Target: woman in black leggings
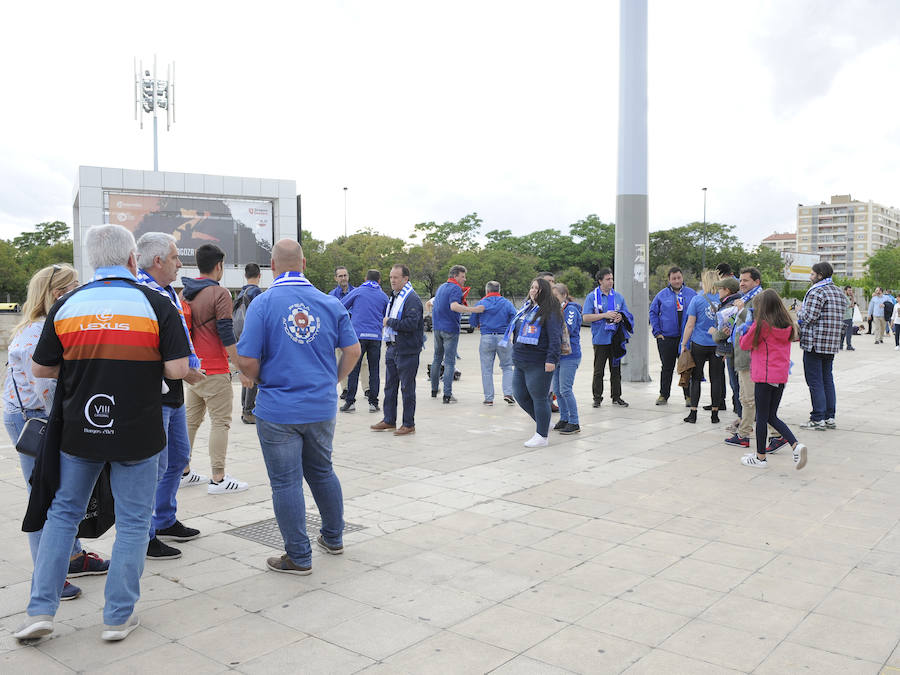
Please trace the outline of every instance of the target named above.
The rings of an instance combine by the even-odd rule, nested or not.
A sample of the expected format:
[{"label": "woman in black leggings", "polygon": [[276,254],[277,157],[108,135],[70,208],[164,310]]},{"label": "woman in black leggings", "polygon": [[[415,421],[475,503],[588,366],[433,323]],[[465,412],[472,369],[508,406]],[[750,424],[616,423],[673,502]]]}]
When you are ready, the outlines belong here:
[{"label": "woman in black leggings", "polygon": [[719,423],[718,411],[725,407],[725,371],[723,358],[716,355],[716,344],[709,330],[717,325],[716,312],[718,308],[719,298],[715,287],[718,277],[715,270],[704,270],[702,277],[702,292],[693,298],[687,309],[688,315],[682,339],[681,350],[687,349],[689,342],[692,357],[695,363],[690,382],[691,411],[684,421],[690,423],[696,423],[700,392],[700,386],[705,364],[710,364],[708,368],[712,399],[711,423]]}]

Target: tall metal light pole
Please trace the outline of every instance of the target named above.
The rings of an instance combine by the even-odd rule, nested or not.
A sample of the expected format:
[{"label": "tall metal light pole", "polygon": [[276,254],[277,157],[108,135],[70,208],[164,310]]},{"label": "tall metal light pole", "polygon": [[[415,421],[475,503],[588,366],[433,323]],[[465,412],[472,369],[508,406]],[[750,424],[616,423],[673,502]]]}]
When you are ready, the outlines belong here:
[{"label": "tall metal light pole", "polygon": [[348,203],[348,187],[343,187],[344,195],[344,236],[347,237],[347,225]]},{"label": "tall metal light pole", "polygon": [[649,381],[648,361],[649,337],[647,317],[649,308],[648,281],[649,231],[648,222],[647,157],[647,0],[620,0],[619,124],[618,132],[618,166],[615,245],[615,287],[623,296],[635,319],[634,333],[622,362],[622,376],[629,381]]},{"label": "tall metal light pole", "polygon": [[167,132],[175,121],[175,66],[174,62],[167,66],[167,80],[156,79],[156,58],[154,54],[153,74],[148,70],[144,70],[142,64],[135,59],[135,120],[140,120],[140,128],[143,129],[143,113],[153,113],[153,170],[158,172],[158,138],[157,115],[158,108],[166,111],[167,121]]},{"label": "tall metal light pole", "polygon": [[706,268],[706,258],[707,236],[706,209],[707,187],[702,187],[703,195],[703,244],[702,255],[701,274]]}]

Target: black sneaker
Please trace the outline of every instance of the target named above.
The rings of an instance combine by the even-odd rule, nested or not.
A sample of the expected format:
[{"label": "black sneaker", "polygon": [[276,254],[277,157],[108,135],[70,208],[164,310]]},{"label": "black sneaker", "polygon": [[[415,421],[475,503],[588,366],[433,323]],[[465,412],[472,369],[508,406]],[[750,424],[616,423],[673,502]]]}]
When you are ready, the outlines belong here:
[{"label": "black sneaker", "polygon": [[431,396],[432,398],[436,398],[438,395],[438,390],[432,390],[431,392]]},{"label": "black sneaker", "polygon": [[567,423],[565,427],[559,431],[561,434],[566,435],[572,434],[580,432],[580,425],[577,424]]},{"label": "black sneaker", "polygon": [[345,401],[348,391],[347,389],[344,389],[340,395],[340,399]]},{"label": "black sneaker", "polygon": [[340,412],[355,412],[355,403],[348,400],[340,408]]},{"label": "black sneaker", "polygon": [[602,399],[595,399],[593,402],[592,406],[593,408],[597,408],[601,407],[602,401]]},{"label": "black sneaker", "polygon": [[629,405],[624,399],[620,398],[615,398],[617,399],[613,399],[613,404],[623,407],[628,407]]},{"label": "black sneaker", "polygon": [[319,534],[316,540],[318,546],[323,550],[328,553],[332,555],[338,555],[342,554],[344,549],[342,544],[340,545],[331,545],[327,543],[324,539],[323,535]]},{"label": "black sneaker", "polygon": [[454,396],[450,395],[444,395],[442,400],[444,404],[449,404],[458,402],[457,401],[457,400]]},{"label": "black sneaker", "polygon": [[156,536],[149,541],[147,551],[146,558],[153,560],[168,560],[180,558],[182,553],[179,549],[169,546],[161,541]]},{"label": "black sneaker", "polygon": [[560,419],[557,423],[553,428],[554,429],[552,430],[559,431],[565,428],[568,424],[569,423],[565,420]]},{"label": "black sneaker", "polygon": [[510,395],[505,395],[504,397],[504,401],[509,405],[515,405],[515,399]]},{"label": "black sneaker", "polygon": [[186,542],[197,538],[201,535],[198,529],[187,527],[176,519],[173,525],[167,528],[156,530],[156,536],[180,542]]}]

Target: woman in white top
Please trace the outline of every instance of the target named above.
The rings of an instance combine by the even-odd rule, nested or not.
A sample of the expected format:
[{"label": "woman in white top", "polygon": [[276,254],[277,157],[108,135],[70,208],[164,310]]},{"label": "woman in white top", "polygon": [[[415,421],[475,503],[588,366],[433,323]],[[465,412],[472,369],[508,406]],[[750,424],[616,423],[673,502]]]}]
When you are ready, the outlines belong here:
[{"label": "woman in white top", "polygon": [[895,342],[895,351],[900,351],[900,300],[894,306],[893,312],[890,320],[893,325],[893,329]]},{"label": "woman in white top", "polygon": [[[28,418],[48,419],[56,386],[56,380],[37,378],[32,373],[32,357],[42,331],[46,317],[54,303],[62,296],[78,286],[77,273],[70,265],[52,265],[39,270],[29,282],[22,320],[14,327],[8,350],[8,370],[3,390],[4,408],[4,422],[11,441],[15,444]],[[74,577],[107,573],[108,563],[94,554],[85,552],[77,538],[72,553],[68,577]],[[30,479],[36,458],[17,452],[27,489],[30,493]],[[74,599],[81,594],[80,589],[67,581],[61,595],[62,600]],[[37,554],[41,535],[40,531],[28,534],[33,563]]]}]

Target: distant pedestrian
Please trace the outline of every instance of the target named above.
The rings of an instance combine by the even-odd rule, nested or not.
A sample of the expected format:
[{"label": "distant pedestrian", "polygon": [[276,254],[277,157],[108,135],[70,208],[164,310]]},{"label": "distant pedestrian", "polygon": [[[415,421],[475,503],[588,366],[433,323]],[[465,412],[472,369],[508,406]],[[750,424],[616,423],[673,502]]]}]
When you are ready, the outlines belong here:
[{"label": "distant pedestrian", "polygon": [[[251,302],[263,292],[260,286],[261,271],[259,265],[255,263],[247,263],[244,274],[246,282],[233,303],[233,315],[235,319],[240,316],[242,321]],[[242,422],[246,424],[255,424],[255,418],[253,414],[253,410],[258,389],[256,385],[250,388],[242,386],[241,390]],[[235,325],[235,338],[240,339],[240,334]]]},{"label": "distant pedestrian", "polygon": [[885,305],[887,300],[881,287],[876,287],[868,307],[868,315],[870,320],[873,320],[875,340],[875,344],[882,344],[885,331],[887,317],[885,315]]},{"label": "distant pedestrian", "polygon": [[[669,399],[674,371],[679,352],[679,347],[687,317],[686,309],[696,295],[696,291],[684,285],[683,272],[678,266],[672,266],[668,272],[668,285],[657,293],[652,302],[649,310],[651,333],[655,338],[661,362],[660,387],[656,405],[665,405]],[[690,396],[689,387],[685,387],[682,392],[686,404],[690,406]]]},{"label": "distant pedestrian", "polygon": [[771,288],[761,292],[753,301],[753,323],[743,325],[744,334],[740,338],[740,345],[742,349],[751,351],[751,376],[754,383],[754,395],[756,406],[756,452],[745,455],[740,461],[746,466],[757,468],[767,468],[766,438],[767,424],[775,428],[792,447],[792,455],[796,470],[802,469],[807,463],[807,447],[798,441],[789,428],[777,415],[790,369],[790,344],[798,339],[798,329],[777,292]]},{"label": "distant pedestrian", "polygon": [[608,361],[610,368],[610,385],[613,405],[628,407],[628,403],[622,398],[621,375],[621,365],[616,353],[617,346],[614,344],[620,323],[625,322],[629,331],[633,330],[634,319],[628,308],[623,296],[614,289],[614,276],[610,267],[600,268],[596,275],[598,287],[586,297],[583,312],[583,321],[590,323],[594,355],[592,392],[593,396],[593,407],[600,407],[603,399],[605,367]]},{"label": "distant pedestrian", "polygon": [[718,280],[718,276],[715,270],[705,270],[702,275],[702,293],[693,298],[687,310],[688,316],[681,341],[681,351],[689,349],[695,364],[691,379],[691,411],[684,421],[690,423],[696,423],[704,365],[709,364],[709,378],[711,390],[711,423],[719,423],[718,411],[725,407],[724,391],[725,387],[724,361],[716,352],[716,344],[709,330],[717,326],[717,313],[719,300],[715,286]]},{"label": "distant pedestrian", "polygon": [[847,302],[843,317],[844,331],[841,337],[840,349],[843,350],[845,341],[847,351],[854,351],[855,349],[851,344],[853,332],[853,317],[857,304],[853,295],[852,287],[848,285],[844,287],[844,292],[847,297]]}]

